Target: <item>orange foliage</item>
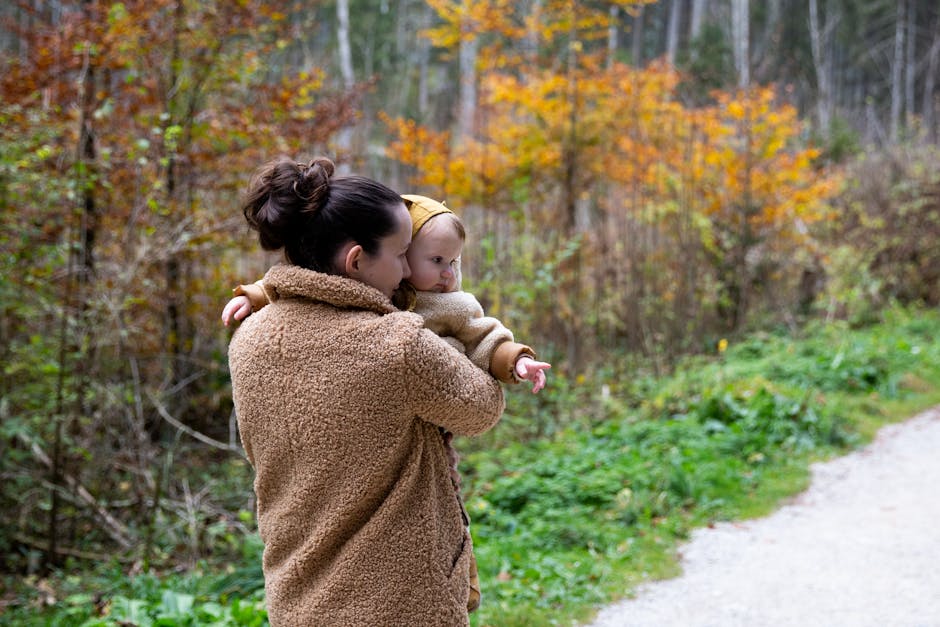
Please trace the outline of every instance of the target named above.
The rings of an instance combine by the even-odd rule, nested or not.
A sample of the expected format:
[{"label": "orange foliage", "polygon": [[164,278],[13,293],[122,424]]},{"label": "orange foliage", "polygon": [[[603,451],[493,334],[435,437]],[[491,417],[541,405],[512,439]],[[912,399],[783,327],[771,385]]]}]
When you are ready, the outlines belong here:
[{"label": "orange foliage", "polygon": [[437,190],[442,193],[444,189],[453,189],[451,173],[459,167],[450,157],[449,143],[450,137],[449,132],[437,132],[421,126],[412,120],[394,119],[383,113],[380,118],[389,126],[393,138],[386,148],[387,153],[402,163],[414,165],[420,164],[421,179],[422,185]]},{"label": "orange foliage", "polygon": [[[599,268],[600,282],[621,282],[623,292],[635,289],[637,264],[669,270],[655,278],[657,297],[679,309],[704,297],[684,268],[702,256],[713,266],[712,281],[728,286],[731,301],[748,285],[750,251],[787,253],[813,246],[808,227],[827,216],[827,203],[840,188],[839,175],[816,166],[817,150],[800,145],[801,126],[794,108],[777,102],[772,87],[714,96],[714,105],[692,109],[678,100],[679,74],[667,63],[654,63],[639,69],[611,59],[604,40],[611,16],[608,11],[578,3],[547,0],[536,13],[527,16],[499,1],[431,2],[445,23],[428,34],[435,45],[453,48],[466,36],[479,38],[479,95],[475,136],[453,145],[449,136],[401,119],[390,125],[394,140],[388,156],[413,167],[415,188],[432,188],[453,201],[517,215],[521,203],[532,222],[525,229],[542,233],[542,242],[566,246],[579,232],[577,212],[593,206],[593,223],[578,245],[586,250],[615,251],[631,274]],[[582,299],[595,286],[577,285],[580,265],[575,254],[569,265],[555,268],[567,296],[557,295],[554,305],[576,335],[580,324],[575,314],[565,315],[567,299]],[[622,297],[615,293],[595,296],[618,308]],[[622,240],[640,237],[639,243],[627,251]],[[737,301],[733,320],[740,320],[744,305]],[[676,256],[674,246],[684,246],[686,257]],[[625,10],[642,3],[619,3]],[[530,43],[519,53],[520,38]],[[543,261],[558,252],[545,250]],[[667,277],[681,277],[685,287]]]},{"label": "orange foliage", "polygon": [[589,193],[596,185],[615,185],[639,191],[644,205],[656,206],[680,194],[695,200],[694,208],[719,228],[734,230],[747,223],[753,237],[785,236],[799,238],[807,225],[826,217],[826,202],[839,188],[839,177],[816,168],[817,149],[797,147],[800,127],[794,107],[776,104],[772,88],[764,88],[736,94],[716,94],[716,105],[696,110],[684,108],[673,96],[680,76],[664,64],[639,69],[617,63],[607,69],[570,75],[537,69],[523,78],[495,71],[482,77],[483,126],[480,139],[450,148],[448,133],[436,133],[409,121],[398,120],[391,130],[398,139],[389,147],[390,156],[415,168],[414,185],[446,189],[448,198],[483,199],[494,208],[508,203],[516,182],[525,179],[532,191],[548,194],[559,187],[563,171],[573,159],[577,163],[576,188]]},{"label": "orange foliage", "polygon": [[756,88],[745,92],[716,94],[716,105],[700,113],[697,129],[703,133],[701,162],[706,165],[693,173],[705,213],[718,228],[747,233],[749,238],[762,241],[772,237],[798,241],[805,238],[808,225],[826,218],[830,210],[827,203],[840,188],[841,180],[835,173],[818,170],[814,163],[820,153],[816,148],[798,146],[800,124],[794,106],[776,104],[773,89]]}]

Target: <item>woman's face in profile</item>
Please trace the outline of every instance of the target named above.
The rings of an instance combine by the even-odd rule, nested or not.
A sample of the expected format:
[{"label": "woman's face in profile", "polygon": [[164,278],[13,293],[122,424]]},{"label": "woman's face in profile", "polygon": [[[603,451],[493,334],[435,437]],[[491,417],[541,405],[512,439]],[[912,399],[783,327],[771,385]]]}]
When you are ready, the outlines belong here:
[{"label": "woman's face in profile", "polygon": [[375,255],[364,254],[360,262],[356,278],[380,291],[389,298],[402,281],[410,277],[411,273],[406,257],[406,253],[411,242],[411,220],[408,212],[403,203],[399,203],[394,210],[398,227],[380,241],[380,247]]}]

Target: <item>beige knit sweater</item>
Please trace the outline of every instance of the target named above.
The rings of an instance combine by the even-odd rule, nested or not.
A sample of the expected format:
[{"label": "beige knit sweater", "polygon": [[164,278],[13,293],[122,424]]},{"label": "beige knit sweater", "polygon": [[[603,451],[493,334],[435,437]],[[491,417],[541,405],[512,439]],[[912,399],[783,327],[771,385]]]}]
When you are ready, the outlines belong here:
[{"label": "beige knit sweater", "polygon": [[283,265],[272,268],[263,280],[273,303],[243,322],[228,348],[234,400],[242,442],[255,473],[259,529],[265,545],[263,560],[269,617],[272,625],[416,625],[467,626],[469,539],[451,482],[439,425],[456,434],[473,435],[486,431],[496,423],[505,407],[500,384],[426,328],[418,315],[398,311],[381,292],[354,280]]},{"label": "beige knit sweater", "polygon": [[472,294],[462,291],[440,293],[417,291],[415,295],[415,303],[413,311],[423,318],[425,326],[439,336],[456,339],[459,346],[455,346],[480,368],[488,371],[503,382],[516,382],[513,372],[516,360],[523,354],[535,358],[535,353],[530,347],[513,341],[513,333],[496,318],[484,315],[483,309],[479,302]]}]

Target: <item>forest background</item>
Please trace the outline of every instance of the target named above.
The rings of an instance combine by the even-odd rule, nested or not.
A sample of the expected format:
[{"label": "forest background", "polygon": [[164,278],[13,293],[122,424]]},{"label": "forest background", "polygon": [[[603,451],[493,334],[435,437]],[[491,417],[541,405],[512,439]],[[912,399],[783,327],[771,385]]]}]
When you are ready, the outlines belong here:
[{"label": "forest background", "polygon": [[[238,208],[250,173],[268,157],[329,155],[346,171],[368,175],[401,190],[443,199],[469,223],[464,282],[488,310],[551,361],[557,391],[591,385],[608,396],[631,368],[666,374],[683,355],[714,352],[748,331],[765,328],[799,329],[809,319],[875,322],[888,304],[940,305],[940,10],[934,0],[680,0],[603,2],[474,0],[290,2],[154,0],[52,2],[21,0],[0,6],[0,122],[0,360],[4,368],[0,391],[0,552],[6,573],[43,573],[66,563],[115,555],[138,571],[184,566],[232,551],[253,528],[249,470],[240,455],[226,363],[229,330],[218,319],[233,285],[258,279],[278,257],[261,253]],[[544,437],[571,418],[533,403],[526,438]]]}]

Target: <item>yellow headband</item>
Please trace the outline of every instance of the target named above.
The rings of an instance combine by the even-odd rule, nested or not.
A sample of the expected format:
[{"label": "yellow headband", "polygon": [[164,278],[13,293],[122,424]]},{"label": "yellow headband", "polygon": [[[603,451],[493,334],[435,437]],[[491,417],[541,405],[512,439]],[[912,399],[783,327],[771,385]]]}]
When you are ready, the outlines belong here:
[{"label": "yellow headband", "polygon": [[451,210],[439,202],[424,196],[416,195],[402,195],[411,218],[412,222],[412,237],[414,238],[426,222],[434,216],[446,213],[454,213]]}]

